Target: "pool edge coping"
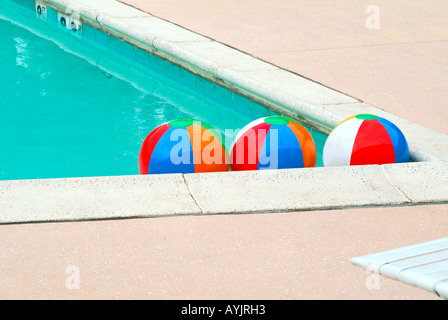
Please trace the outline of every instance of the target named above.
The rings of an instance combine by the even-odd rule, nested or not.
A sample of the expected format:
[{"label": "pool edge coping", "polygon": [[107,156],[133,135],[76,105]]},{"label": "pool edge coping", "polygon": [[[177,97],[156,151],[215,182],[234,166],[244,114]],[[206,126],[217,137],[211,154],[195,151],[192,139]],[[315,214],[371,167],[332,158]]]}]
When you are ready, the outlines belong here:
[{"label": "pool edge coping", "polygon": [[[297,117],[297,113],[310,120],[311,124],[328,132],[341,121],[351,115],[362,113],[375,113],[393,120],[407,136],[413,158],[419,162],[404,164],[331,168],[288,169],[270,173],[260,172],[243,172],[208,173],[189,175],[166,175],[161,183],[160,177],[150,176],[94,177],[26,180],[26,184],[60,186],[60,191],[71,190],[70,198],[86,204],[77,214],[67,215],[57,210],[71,211],[60,202],[59,207],[47,208],[33,208],[33,204],[42,202],[42,193],[27,198],[27,205],[20,196],[24,190],[20,180],[0,181],[2,195],[8,195],[17,202],[0,201],[0,223],[14,223],[56,221],[67,221],[135,217],[163,216],[181,214],[211,214],[292,211],[371,206],[420,204],[448,202],[448,196],[436,181],[448,182],[447,168],[448,136],[403,119],[344,94],[276,66],[271,65],[254,57],[201,35],[197,34],[171,23],[172,30],[189,39],[183,42],[170,40],[152,31],[143,32],[141,26],[142,20],[170,23],[118,1],[109,1],[121,9],[118,17],[110,14],[111,8],[102,8],[103,1],[81,1],[65,0],[47,0],[46,2],[64,10],[81,7],[79,15],[93,24],[140,46],[145,46],[147,50],[232,89],[253,97],[287,115]],[[176,208],[169,207],[148,208],[148,202],[130,204],[129,211],[140,212],[135,214],[106,205],[109,197],[100,190],[110,190],[111,179],[116,183],[115,187],[122,191],[130,181],[143,181],[148,184],[158,183],[157,188],[150,189],[157,193],[158,189],[176,191],[179,196]],[[378,189],[376,200],[365,198],[369,193],[340,194],[327,205],[309,198],[310,183],[320,185],[320,180],[315,180],[324,172],[343,171],[351,173],[339,185],[336,179],[333,183],[334,192],[345,183],[366,187],[366,193],[373,186]],[[321,97],[325,103],[320,104],[310,103],[302,96],[279,90],[271,85],[254,80],[253,74],[293,78],[324,94],[328,92],[329,98]],[[296,202],[289,206],[278,199],[278,206],[268,200],[263,208],[263,199],[257,198],[250,180],[258,182],[262,194],[267,195],[276,174],[289,181],[288,189],[295,188],[285,199],[304,199],[303,204]],[[231,60],[229,68],[221,61],[217,62],[207,55],[211,47],[220,52],[227,52],[229,56],[244,57],[245,62],[251,61],[253,68],[247,71],[247,65],[238,67],[238,59]],[[202,185],[214,185],[223,188],[229,184],[229,177],[235,186],[240,184],[238,192],[242,195],[253,195],[253,199],[245,197],[235,198],[236,194],[231,188],[226,192],[214,196],[200,190]],[[92,194],[96,198],[86,197],[86,190],[76,191],[76,184],[90,185]],[[134,189],[121,193],[122,200],[135,199],[138,192]],[[420,181],[414,193],[409,186],[410,174],[413,181]],[[293,184],[296,180],[307,180],[309,185]],[[223,206],[211,206],[218,198]],[[39,215],[33,215],[33,211],[44,212]],[[365,171],[375,173],[364,176]],[[438,145],[434,146],[430,142],[437,141]],[[438,172],[438,177],[433,176],[433,172]],[[26,212],[26,217],[17,218]],[[259,179],[271,175],[269,179]],[[423,196],[415,196],[419,191]],[[281,181],[275,180],[278,187]],[[389,193],[382,190],[395,190]],[[121,179],[123,184],[117,184]],[[58,198],[55,204],[63,198]]]}]

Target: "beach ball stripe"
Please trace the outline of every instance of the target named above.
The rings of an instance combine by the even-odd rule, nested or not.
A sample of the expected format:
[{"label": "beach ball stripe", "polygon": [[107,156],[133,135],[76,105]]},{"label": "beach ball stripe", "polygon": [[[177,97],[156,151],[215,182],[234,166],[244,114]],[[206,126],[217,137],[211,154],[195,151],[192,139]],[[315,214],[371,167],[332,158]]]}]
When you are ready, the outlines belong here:
[{"label": "beach ball stripe", "polygon": [[[271,125],[267,135],[261,152],[257,170],[263,169],[268,167],[267,163],[271,157],[271,141],[276,141],[278,145],[278,168],[298,168],[304,167],[304,162],[301,145],[293,130],[288,126]],[[277,132],[276,136],[272,137],[273,132]]]},{"label": "beach ball stripe", "polygon": [[[265,139],[259,139],[257,134],[260,130],[267,133],[270,128],[269,124],[265,123],[263,119],[259,119],[250,124],[247,125],[241,129],[234,141],[232,148],[231,157],[233,157],[231,167],[232,170],[256,170],[258,169],[260,154],[264,144]],[[241,156],[240,152],[243,152],[243,156]],[[253,150],[250,148],[256,148]]]},{"label": "beach ball stripe", "polygon": [[[217,134],[216,130],[212,131],[213,127],[204,122],[191,119],[182,119],[165,123],[154,129],[144,140],[141,147],[139,157],[139,170],[140,174],[183,173],[191,173],[221,171],[228,171],[228,165],[227,154],[222,142],[222,136]],[[174,154],[176,161],[173,161]]]},{"label": "beach ball stripe", "polygon": [[[235,171],[244,170],[259,170],[272,168],[271,157],[271,151],[276,150],[278,162],[276,168],[281,169],[292,168],[311,167],[315,166],[317,160],[315,145],[311,135],[304,126],[290,118],[279,116],[272,116],[258,119],[243,127],[234,139],[231,149],[231,170]],[[276,145],[271,145],[272,141]]]},{"label": "beach ball stripe", "polygon": [[[166,123],[154,129],[146,138],[143,142],[140,152],[139,157],[139,170],[141,174],[148,174],[149,163],[152,156],[154,150],[160,140],[171,127]],[[154,158],[158,158],[158,162],[162,162],[164,161],[160,155],[165,153],[160,151],[160,146],[158,151],[157,149],[157,153],[158,155]],[[171,135],[167,135],[168,138]],[[162,146],[165,144],[159,144]]]},{"label": "beach ball stripe", "polygon": [[410,157],[407,142],[403,134],[396,125],[386,119],[372,115],[362,114],[348,118],[335,127],[328,137],[325,144],[323,152],[323,160],[324,166],[336,166],[355,165],[378,164],[408,162]]},{"label": "beach ball stripe", "polygon": [[387,131],[392,143],[394,151],[395,159],[395,163],[409,162],[410,160],[409,145],[408,147],[407,141],[404,135],[400,129],[393,123],[386,119],[382,118],[376,119],[384,126]]}]

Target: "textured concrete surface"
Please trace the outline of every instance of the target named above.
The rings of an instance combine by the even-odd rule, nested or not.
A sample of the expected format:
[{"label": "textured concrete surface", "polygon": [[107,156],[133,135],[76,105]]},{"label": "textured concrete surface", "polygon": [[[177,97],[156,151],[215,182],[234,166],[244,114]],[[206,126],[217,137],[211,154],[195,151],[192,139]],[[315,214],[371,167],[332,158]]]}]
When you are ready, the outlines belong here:
[{"label": "textured concrete surface", "polygon": [[267,170],[260,172],[250,172],[212,173],[201,175],[185,175],[185,179],[192,195],[204,213],[240,213],[245,212],[284,211],[337,208],[344,207],[401,204],[409,202],[408,198],[395,188],[384,174],[380,166],[358,166],[354,168],[345,167],[293,169],[285,170]]},{"label": "textured concrete surface", "polygon": [[[0,284],[0,297],[20,299],[90,298],[198,299],[438,299],[435,295],[402,283],[381,277],[379,283],[363,270],[349,264],[352,257],[445,237],[448,224],[447,205],[422,205],[418,206],[384,207],[288,213],[199,216],[61,223],[0,225]],[[446,70],[447,23],[443,13],[447,5],[444,1],[434,1],[430,5],[423,1],[376,1],[381,13],[381,29],[369,31],[365,26],[367,1],[233,1],[209,1],[183,2],[176,0],[157,1],[125,0],[131,4],[163,18],[186,27],[353,96],[404,118],[448,134],[446,123]]]},{"label": "textured concrete surface", "polygon": [[192,198],[181,174],[171,174],[152,177],[147,175],[75,178],[62,179],[22,180],[0,181],[0,223],[81,220],[153,216],[171,214],[196,214],[201,212]]},{"label": "textured concrete surface", "polygon": [[431,161],[406,164],[393,164],[378,166],[328,167],[256,171],[222,172],[193,174],[145,175],[57,179],[0,181],[0,223],[45,222],[124,218],[135,218],[192,214],[218,214],[330,209],[349,207],[381,206],[448,202],[448,166],[445,162]]},{"label": "textured concrete surface", "polygon": [[95,222],[51,223],[12,225],[0,225],[0,297],[6,299],[253,299],[439,299],[435,294],[367,272],[349,263],[350,258],[447,236],[448,206],[430,205],[392,208],[375,208],[364,210],[334,210],[291,213],[196,216],[99,221]]},{"label": "textured concrete surface", "polygon": [[[375,106],[414,122],[448,134],[446,102],[448,98],[448,77],[448,62],[446,54],[448,47],[448,21],[446,17],[448,3],[443,0],[427,2],[419,0],[394,1],[380,0],[374,2],[363,0],[358,1],[304,0],[277,1],[267,0],[248,0],[243,2],[236,0],[205,0],[182,2],[175,0],[158,1],[154,0],[121,0],[127,3],[167,20],[246,52],[276,65],[292,71]],[[367,9],[374,4],[378,10],[379,29],[369,29],[366,25],[375,16]]]},{"label": "textured concrete surface", "polygon": [[421,163],[414,163],[408,166],[396,166],[390,165],[384,166],[385,171],[393,184],[397,186],[409,199],[415,203],[427,201],[423,200],[429,196],[431,197],[431,202],[448,202],[448,164],[445,162],[423,162]]}]

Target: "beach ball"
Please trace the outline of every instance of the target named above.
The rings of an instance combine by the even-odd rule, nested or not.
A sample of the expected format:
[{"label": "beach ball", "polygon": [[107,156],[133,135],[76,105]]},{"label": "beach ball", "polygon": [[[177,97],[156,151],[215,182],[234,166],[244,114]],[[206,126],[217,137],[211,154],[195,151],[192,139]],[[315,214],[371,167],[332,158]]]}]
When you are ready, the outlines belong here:
[{"label": "beach ball", "polygon": [[323,162],[324,166],[338,166],[359,165],[380,164],[410,162],[410,157],[408,144],[403,134],[397,126],[388,120],[374,115],[366,114],[361,114],[351,117],[342,122],[335,127],[326,140],[323,151]]},{"label": "beach ball", "polygon": [[248,170],[279,169],[311,167],[315,167],[317,157],[315,143],[309,131],[300,123],[290,118],[282,116],[271,116],[261,118],[251,122],[241,129],[236,136],[233,141],[230,153],[230,167],[232,171]]},{"label": "beach ball", "polygon": [[140,174],[188,173],[223,171],[228,171],[228,156],[226,152],[220,132],[206,123],[202,121],[191,119],[179,119],[161,125],[152,130],[144,140],[140,149],[138,165]]}]

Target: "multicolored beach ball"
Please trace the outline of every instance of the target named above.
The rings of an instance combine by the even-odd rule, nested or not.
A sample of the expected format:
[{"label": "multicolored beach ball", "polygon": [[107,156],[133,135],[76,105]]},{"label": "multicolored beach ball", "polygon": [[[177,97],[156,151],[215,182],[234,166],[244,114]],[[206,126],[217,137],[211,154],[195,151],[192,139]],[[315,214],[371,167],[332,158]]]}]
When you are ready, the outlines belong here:
[{"label": "multicolored beach ball", "polygon": [[397,126],[388,120],[374,115],[366,114],[360,114],[352,117],[345,120],[335,127],[328,137],[324,146],[323,153],[323,162],[324,166],[337,166],[360,165],[398,163],[410,161],[410,156],[408,144],[403,134]]},{"label": "multicolored beach ball", "polygon": [[230,156],[231,162],[230,167],[232,171],[248,170],[277,169],[315,167],[317,157],[315,143],[309,131],[300,123],[290,118],[282,116],[269,116],[252,121],[241,130],[234,139],[232,144]]},{"label": "multicolored beach ball", "polygon": [[187,173],[191,173],[221,171],[228,171],[229,167],[228,162],[228,156],[226,152],[220,132],[204,122],[192,119],[181,119],[168,122],[163,124],[154,129],[145,139],[142,144],[139,155],[139,174]]}]

